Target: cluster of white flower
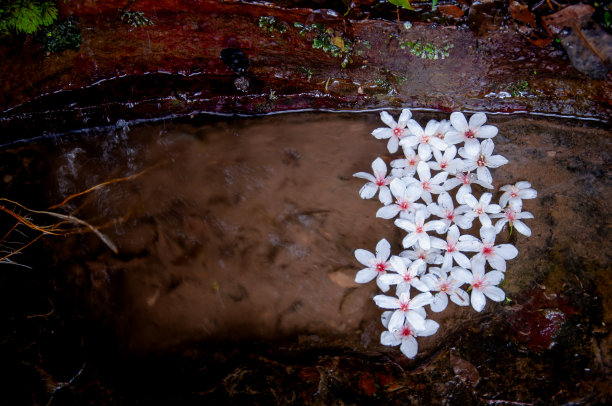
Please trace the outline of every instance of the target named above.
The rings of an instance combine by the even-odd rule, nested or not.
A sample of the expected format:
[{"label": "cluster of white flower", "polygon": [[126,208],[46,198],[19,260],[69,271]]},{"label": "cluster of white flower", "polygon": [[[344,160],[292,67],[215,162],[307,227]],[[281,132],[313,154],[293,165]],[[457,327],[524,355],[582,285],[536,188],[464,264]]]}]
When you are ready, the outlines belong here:
[{"label": "cluster of white flower", "polygon": [[[532,231],[520,220],[534,218],[531,213],[522,211],[522,200],[535,198],[538,194],[527,181],[501,187],[503,192],[497,205],[491,203],[493,195],[488,192],[481,193],[479,200],[473,195],[472,184],[487,189],[494,189],[490,169],[506,164],[508,160],[500,155],[493,155],[494,144],[492,140],[499,130],[493,125],[485,125],[486,117],[483,113],[473,114],[468,122],[461,112],[452,113],[449,121],[430,120],[424,129],[413,119],[410,110],[404,108],[397,122],[384,110],[380,117],[389,128],[377,128],[372,133],[377,139],[388,139],[387,149],[393,154],[402,146],[404,157],[390,162],[391,172],[388,177],[387,164],[379,157],[372,164],[373,174],[360,172],[353,175],[368,180],[359,193],[365,200],[377,195],[383,205],[375,216],[387,219],[396,218],[394,224],[408,233],[401,242],[405,250],[398,255],[391,256],[391,244],[384,238],[378,242],[375,254],[363,249],[355,250],[355,258],[366,267],[358,272],[355,279],[359,283],[366,283],[376,279],[377,286],[386,293],[392,285],[396,285],[395,296],[378,295],[373,298],[377,306],[387,310],[382,315],[382,322],[386,330],[381,335],[381,344],[392,346],[400,345],[401,351],[409,358],[414,358],[418,350],[416,337],[433,335],[439,328],[438,322],[427,318],[425,306],[438,313],[446,309],[449,299],[458,306],[471,306],[480,313],[486,305],[486,297],[497,302],[505,300],[505,292],[497,286],[504,278],[506,261],[516,257],[519,251],[511,244],[494,245],[496,237],[507,224],[528,237]],[[480,226],[479,238],[466,233],[474,226]],[[458,187],[454,202],[449,192]],[[446,235],[445,240],[434,236],[433,232]],[[411,297],[411,288],[420,292]],[[465,253],[476,253],[469,259]],[[487,262],[491,270],[485,271]],[[432,170],[439,172],[432,176]],[[431,216],[439,218],[430,221]]]}]

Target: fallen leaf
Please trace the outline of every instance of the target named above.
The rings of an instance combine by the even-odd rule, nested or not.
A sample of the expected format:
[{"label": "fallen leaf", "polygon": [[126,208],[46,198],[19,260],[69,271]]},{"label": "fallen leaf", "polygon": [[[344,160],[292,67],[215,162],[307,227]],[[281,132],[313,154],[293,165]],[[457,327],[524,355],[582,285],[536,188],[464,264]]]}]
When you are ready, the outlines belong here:
[{"label": "fallen leaf", "polygon": [[529,25],[534,28],[535,28],[537,24],[535,18],[534,14],[529,11],[529,6],[521,4],[517,1],[512,1],[509,6],[509,11],[512,17],[517,20]]},{"label": "fallen leaf", "polygon": [[344,288],[353,288],[361,285],[354,281],[356,271],[352,269],[342,269],[329,273],[328,275],[331,281]]},{"label": "fallen leaf", "polygon": [[480,376],[475,366],[469,362],[461,358],[451,355],[450,360],[453,370],[460,380],[474,387],[478,384],[480,380]]}]

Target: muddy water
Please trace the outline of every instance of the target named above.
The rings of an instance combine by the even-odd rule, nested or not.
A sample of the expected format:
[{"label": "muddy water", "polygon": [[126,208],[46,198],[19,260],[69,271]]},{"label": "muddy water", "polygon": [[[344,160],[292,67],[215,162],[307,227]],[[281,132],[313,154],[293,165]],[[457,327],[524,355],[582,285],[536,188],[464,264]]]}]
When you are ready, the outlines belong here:
[{"label": "muddy water", "polygon": [[[375,139],[369,133],[381,125],[377,113],[351,114],[304,113],[248,119],[196,118],[188,122],[145,124],[67,135],[4,150],[1,160],[13,163],[5,168],[5,194],[40,209],[107,180],[144,172],[136,178],[108,186],[70,203],[65,210],[98,226],[119,248],[115,255],[93,235],[47,238],[45,247],[53,251],[52,267],[61,267],[87,303],[89,316],[111,327],[126,350],[138,352],[171,348],[193,342],[292,339],[298,336],[309,342],[346,346],[356,351],[398,353],[397,349],[379,346],[380,315],[371,298],[377,291],[373,284],[362,286],[351,282],[359,266],[352,253],[357,247],[372,250],[382,236],[391,241],[393,254],[399,253],[402,234],[388,221],[375,218],[378,202],[361,200],[357,192],[364,182],[351,176],[357,171],[369,171],[371,161],[380,155],[389,163],[386,143]],[[587,294],[597,296],[610,288],[609,226],[601,219],[610,213],[609,130],[596,124],[535,118],[494,116],[488,119],[500,129],[495,148],[511,162],[494,172],[495,187],[528,179],[539,192],[539,199],[525,202],[525,210],[533,212],[532,238],[502,233],[498,241],[515,243],[520,255],[508,264],[507,278],[503,286],[512,303],[488,304],[483,314],[451,305],[443,314],[432,315],[442,326],[436,336],[420,340],[421,354],[429,354],[497,312],[520,320],[514,330],[519,340],[534,334],[521,312],[534,294],[546,289],[549,296],[562,295],[568,284],[598,282]],[[601,296],[602,317],[597,322],[612,322],[610,300]],[[444,116],[431,113],[415,113],[421,123]],[[30,185],[26,193],[19,187],[20,181]]]}]

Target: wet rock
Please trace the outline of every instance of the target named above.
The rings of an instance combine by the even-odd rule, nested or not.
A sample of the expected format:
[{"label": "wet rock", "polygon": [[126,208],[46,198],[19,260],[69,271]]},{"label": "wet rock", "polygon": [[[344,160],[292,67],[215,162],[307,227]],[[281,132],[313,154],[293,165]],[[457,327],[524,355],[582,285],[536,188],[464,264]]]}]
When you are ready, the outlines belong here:
[{"label": "wet rock", "polygon": [[517,20],[534,28],[538,25],[535,20],[535,15],[529,11],[529,6],[522,4],[517,1],[511,1],[508,9],[512,17]]},{"label": "wet rock", "polygon": [[612,36],[603,30],[591,17],[595,9],[587,5],[575,5],[566,8],[552,15],[543,18],[544,24],[551,33],[557,36],[567,53],[574,67],[579,71],[595,79],[605,79],[608,73],[612,68]]},{"label": "wet rock", "polygon": [[467,22],[469,27],[476,36],[482,36],[498,29],[504,17],[504,3],[496,0],[483,0],[485,1],[474,2],[469,10]]},{"label": "wet rock", "polygon": [[480,375],[478,371],[474,365],[466,360],[451,354],[450,358],[450,362],[454,372],[459,379],[465,383],[469,384],[473,387],[477,385],[480,381]]},{"label": "wet rock", "polygon": [[239,49],[231,48],[226,48],[221,51],[220,57],[224,64],[226,64],[233,71],[239,73],[244,73],[249,66],[249,60],[245,53]]}]

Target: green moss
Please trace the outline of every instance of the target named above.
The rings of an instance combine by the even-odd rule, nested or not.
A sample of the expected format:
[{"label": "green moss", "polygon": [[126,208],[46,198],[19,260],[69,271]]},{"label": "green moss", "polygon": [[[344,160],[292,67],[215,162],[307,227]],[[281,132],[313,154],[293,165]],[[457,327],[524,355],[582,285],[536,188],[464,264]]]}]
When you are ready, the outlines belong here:
[{"label": "green moss", "polygon": [[306,36],[312,40],[312,47],[316,49],[320,49],[334,57],[342,59],[341,67],[344,68],[354,61],[352,58],[354,45],[352,41],[347,38],[341,33],[336,33],[330,28],[325,27],[325,25],[315,23],[311,25],[305,25],[295,22],[294,27],[299,29],[299,35]]},{"label": "green moss", "polygon": [[133,27],[141,27],[150,25],[154,25],[153,21],[147,18],[142,11],[137,11],[125,9],[121,11],[121,21],[126,24],[130,25]]},{"label": "green moss", "polygon": [[47,0],[42,1],[32,0],[0,0],[0,35],[15,34],[23,33],[30,34],[37,32],[42,27],[51,25],[57,18],[58,12],[55,1]]},{"label": "green moss", "polygon": [[37,40],[41,43],[41,49],[45,52],[53,53],[56,52],[60,52],[67,49],[72,49],[77,50],[81,44],[82,38],[77,22],[74,18],[71,17],[65,21],[60,22],[42,30],[37,36]]},{"label": "green moss", "polygon": [[508,91],[513,97],[517,97],[522,96],[527,92],[529,88],[529,84],[528,81],[524,80],[522,81],[518,81],[513,83],[509,85]]},{"label": "green moss", "polygon": [[298,73],[306,75],[309,80],[312,77],[313,73],[311,69],[303,66],[301,66],[297,68],[297,71]]},{"label": "green moss", "polygon": [[442,45],[443,46],[437,46],[431,43],[424,43],[420,40],[416,41],[405,41],[399,40],[399,45],[401,49],[407,49],[413,54],[424,59],[426,58],[432,60],[440,59],[444,59],[449,56],[449,52],[455,45],[451,43]]},{"label": "green moss", "polygon": [[287,31],[288,27],[287,25],[279,21],[273,16],[262,16],[259,20],[259,27],[270,33],[278,32],[282,34]]}]

